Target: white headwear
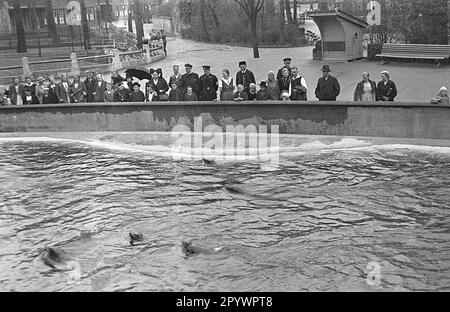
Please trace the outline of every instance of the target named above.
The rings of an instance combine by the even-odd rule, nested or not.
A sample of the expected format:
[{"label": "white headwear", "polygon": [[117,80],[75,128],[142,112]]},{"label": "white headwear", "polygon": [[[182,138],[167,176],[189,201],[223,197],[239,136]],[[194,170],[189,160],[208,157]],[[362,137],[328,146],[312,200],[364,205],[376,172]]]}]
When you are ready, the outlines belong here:
[{"label": "white headwear", "polygon": [[385,70],[386,71],[382,71],[381,74],[388,74],[386,75],[390,76],[390,73],[389,72]]},{"label": "white headwear", "polygon": [[289,93],[285,91],[282,93],[282,97],[289,97]]},{"label": "white headwear", "polygon": [[440,88],[440,91],[448,91],[448,89],[444,86]]}]

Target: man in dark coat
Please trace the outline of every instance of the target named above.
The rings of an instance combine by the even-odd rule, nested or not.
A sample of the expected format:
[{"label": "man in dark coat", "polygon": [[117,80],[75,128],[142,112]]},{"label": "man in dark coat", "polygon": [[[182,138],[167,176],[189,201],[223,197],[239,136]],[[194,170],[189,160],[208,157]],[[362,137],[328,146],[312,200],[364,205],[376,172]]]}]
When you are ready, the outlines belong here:
[{"label": "man in dark coat", "polygon": [[96,85],[96,81],[94,75],[94,73],[89,71],[86,71],[87,78],[86,79],[84,82],[86,89],[86,94],[87,92],[86,98],[87,102],[94,102],[95,97],[94,92],[95,94]]},{"label": "man in dark coat", "polygon": [[101,102],[105,102],[106,82],[107,81],[104,81],[102,76],[101,74],[97,74],[96,79],[94,95],[94,102],[98,102],[97,103]]},{"label": "man in dark coat", "polygon": [[202,101],[213,101],[217,100],[218,80],[216,76],[211,74],[210,70],[211,66],[209,66],[205,65],[204,67],[203,65],[204,74],[199,79],[199,100]]},{"label": "man in dark coat", "polygon": [[49,89],[48,94],[47,103],[55,104],[60,103],[60,102],[57,95],[57,84],[56,84],[54,76],[49,76],[49,83],[48,87]]},{"label": "man in dark coat", "polygon": [[192,72],[193,65],[189,64],[185,64],[185,69],[186,73],[181,77],[181,86],[183,89],[186,94],[186,92],[188,87],[191,87],[194,94],[198,95],[198,91],[199,75],[195,73]]},{"label": "man in dark coat", "polygon": [[334,77],[329,74],[331,71],[329,65],[324,65],[322,69],[323,76],[318,81],[317,86],[315,92],[316,97],[321,101],[335,101],[340,93],[340,86],[338,80]]},{"label": "man in dark coat", "polygon": [[122,81],[124,82],[119,83],[118,88],[119,89],[115,91],[113,96],[114,100],[114,102],[129,102],[129,99],[130,91],[124,87],[126,82]]},{"label": "man in dark coat", "polygon": [[64,73],[61,77],[61,81],[58,85],[57,83],[56,92],[58,99],[59,103],[63,103],[67,104],[70,103],[70,86],[66,75]]},{"label": "man in dark coat", "polygon": [[278,80],[282,78],[283,76],[283,74],[282,73],[284,68],[288,69],[290,76],[291,74],[291,69],[292,71],[291,65],[292,59],[290,58],[286,58],[282,61],[284,62],[284,66],[278,70],[277,76],[276,79]]},{"label": "man in dark coat", "polygon": [[236,75],[236,85],[243,85],[244,89],[244,92],[249,93],[249,90],[250,84],[254,83],[256,84],[255,76],[254,75],[251,71],[247,69],[247,64],[244,60],[239,63],[240,70],[241,69]]},{"label": "man in dark coat", "polygon": [[175,83],[178,87],[181,87],[181,79],[182,75],[179,72],[179,67],[178,65],[174,65],[173,68],[173,72],[174,74],[170,77],[169,82],[169,86],[171,86]]},{"label": "man in dark coat", "polygon": [[9,88],[9,97],[12,105],[23,105],[24,89],[23,85],[20,82],[19,78],[15,78],[12,85]]},{"label": "man in dark coat", "polygon": [[114,72],[111,77],[111,83],[113,87],[113,88],[117,88],[120,83],[126,79],[124,78],[120,75],[118,70]]},{"label": "man in dark coat", "polygon": [[389,72],[385,71],[384,70],[381,74],[382,81],[379,82],[377,88],[377,101],[389,101],[393,102],[394,100],[397,95],[397,90],[396,85],[391,79],[390,81],[390,76]]}]

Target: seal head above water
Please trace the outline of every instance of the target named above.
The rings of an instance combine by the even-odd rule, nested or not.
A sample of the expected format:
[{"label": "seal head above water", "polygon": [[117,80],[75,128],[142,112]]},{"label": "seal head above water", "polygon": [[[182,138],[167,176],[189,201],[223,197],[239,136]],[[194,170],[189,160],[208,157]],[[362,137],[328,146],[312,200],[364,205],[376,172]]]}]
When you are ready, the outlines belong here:
[{"label": "seal head above water", "polygon": [[55,247],[50,247],[46,246],[44,252],[41,256],[41,261],[42,259],[43,263],[52,268],[55,269],[59,266],[64,265],[67,261],[69,258],[63,249]]},{"label": "seal head above water", "polygon": [[136,242],[143,242],[144,240],[144,235],[141,233],[131,233],[130,231],[129,236],[130,240],[130,244],[131,246],[135,246],[136,244]]}]

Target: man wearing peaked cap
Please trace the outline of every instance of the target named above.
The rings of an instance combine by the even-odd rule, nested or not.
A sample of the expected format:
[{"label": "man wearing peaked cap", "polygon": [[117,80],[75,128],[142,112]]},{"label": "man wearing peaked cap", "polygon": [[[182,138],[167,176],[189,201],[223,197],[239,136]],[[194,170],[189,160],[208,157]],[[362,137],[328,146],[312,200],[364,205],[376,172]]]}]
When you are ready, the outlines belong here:
[{"label": "man wearing peaked cap", "polygon": [[186,94],[186,91],[188,87],[192,88],[194,94],[198,95],[198,91],[199,75],[195,73],[192,72],[193,65],[189,64],[185,64],[185,69],[186,73],[185,74],[181,76],[180,87],[183,88],[184,94]]},{"label": "man wearing peaked cap", "polygon": [[211,74],[210,70],[211,66],[207,65],[202,66],[204,73],[199,79],[198,88],[199,86],[199,91],[198,95],[200,101],[213,101],[217,100],[218,80],[216,76]]},{"label": "man wearing peaked cap", "polygon": [[324,65],[322,69],[323,76],[318,80],[317,86],[315,92],[316,97],[321,101],[335,101],[340,93],[340,86],[338,80],[334,77],[329,74],[331,71],[329,65]]},{"label": "man wearing peaked cap", "polygon": [[281,79],[283,76],[283,74],[282,73],[284,68],[287,68],[289,72],[289,77],[291,74],[291,69],[292,71],[291,65],[292,59],[288,57],[283,59],[284,65],[283,67],[278,70],[277,76],[277,80]]},{"label": "man wearing peaked cap", "polygon": [[242,62],[239,62],[240,71],[236,74],[236,84],[239,85],[243,85],[244,89],[244,92],[249,93],[249,88],[250,84],[255,83],[256,83],[255,77],[253,73],[249,70],[247,68],[247,63],[244,61],[240,61]]}]

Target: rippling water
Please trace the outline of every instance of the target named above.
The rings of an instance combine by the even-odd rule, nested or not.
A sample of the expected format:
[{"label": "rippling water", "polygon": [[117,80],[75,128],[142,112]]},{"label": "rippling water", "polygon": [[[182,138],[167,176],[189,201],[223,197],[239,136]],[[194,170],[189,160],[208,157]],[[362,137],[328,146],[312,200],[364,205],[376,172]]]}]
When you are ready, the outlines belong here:
[{"label": "rippling water", "polygon": [[[122,134],[98,140],[73,141],[37,138],[20,138],[0,139],[0,291],[31,291],[272,291],[427,290],[450,291],[450,194],[450,148],[375,144],[369,141],[339,138],[329,139],[290,136],[281,138],[281,166],[269,170],[257,162],[222,162],[210,167],[197,160],[175,161],[167,155],[170,139],[157,135]],[[70,280],[68,272],[54,272],[40,262],[38,256],[46,245],[62,246],[80,265],[81,277],[79,281]],[[206,247],[227,247],[222,253],[185,258],[181,252],[180,243],[184,239]],[[378,262],[381,268],[381,285],[369,286],[366,280],[369,262]],[[126,238],[130,231],[143,232],[147,240],[144,246],[130,247]],[[243,195],[231,193],[223,188],[228,183],[238,184],[244,191]]]}]

